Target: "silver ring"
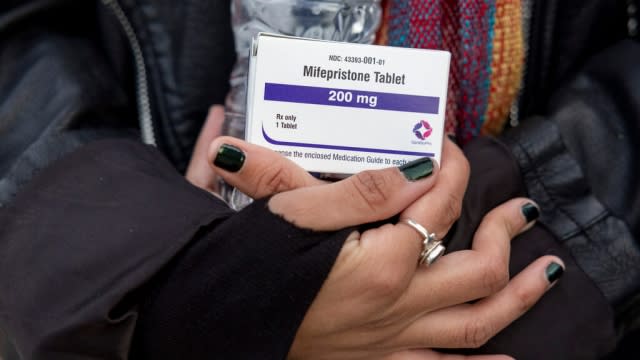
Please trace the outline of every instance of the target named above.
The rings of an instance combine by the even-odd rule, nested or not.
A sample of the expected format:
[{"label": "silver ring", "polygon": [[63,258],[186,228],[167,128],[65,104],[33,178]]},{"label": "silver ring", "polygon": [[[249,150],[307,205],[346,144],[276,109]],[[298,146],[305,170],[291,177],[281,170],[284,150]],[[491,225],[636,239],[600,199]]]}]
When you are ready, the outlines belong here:
[{"label": "silver ring", "polygon": [[445,253],[445,248],[441,241],[438,240],[435,233],[430,233],[424,226],[409,218],[400,220],[400,223],[404,223],[414,229],[422,238],[423,249],[420,254],[419,264],[424,264],[428,266],[432,264],[436,260]]}]

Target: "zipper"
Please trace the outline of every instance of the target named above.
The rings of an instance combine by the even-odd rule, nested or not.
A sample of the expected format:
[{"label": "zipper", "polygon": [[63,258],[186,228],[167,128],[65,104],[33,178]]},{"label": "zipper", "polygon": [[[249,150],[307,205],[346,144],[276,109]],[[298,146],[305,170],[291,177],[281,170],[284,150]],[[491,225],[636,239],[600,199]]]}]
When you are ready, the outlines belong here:
[{"label": "zipper", "polygon": [[117,0],[101,0],[103,4],[110,9],[122,27],[130,45],[134,58],[136,73],[136,89],[139,125],[141,130],[141,139],[146,144],[156,146],[156,139],[152,119],[150,101],[148,87],[148,80],[144,58],[137,36],[126,15]]}]

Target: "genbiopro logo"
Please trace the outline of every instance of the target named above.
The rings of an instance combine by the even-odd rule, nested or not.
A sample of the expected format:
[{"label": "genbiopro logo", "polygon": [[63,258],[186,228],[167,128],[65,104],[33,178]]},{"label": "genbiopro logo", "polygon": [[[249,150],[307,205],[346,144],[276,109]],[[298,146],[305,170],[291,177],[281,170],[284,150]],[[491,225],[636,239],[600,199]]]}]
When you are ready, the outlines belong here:
[{"label": "genbiopro logo", "polygon": [[421,120],[421,121],[414,125],[413,130],[414,134],[418,139],[423,140],[427,139],[431,134],[432,132],[432,128],[429,123],[425,120]]}]

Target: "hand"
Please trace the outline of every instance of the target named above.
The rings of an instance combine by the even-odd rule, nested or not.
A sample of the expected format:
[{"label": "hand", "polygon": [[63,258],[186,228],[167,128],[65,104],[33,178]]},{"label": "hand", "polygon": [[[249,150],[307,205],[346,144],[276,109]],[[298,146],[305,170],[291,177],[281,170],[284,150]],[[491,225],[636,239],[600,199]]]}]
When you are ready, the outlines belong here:
[{"label": "hand", "polygon": [[[451,348],[479,346],[530,308],[551,285],[545,274],[552,262],[563,264],[559,259],[549,256],[540,258],[509,282],[508,276],[509,240],[532,224],[523,217],[522,206],[531,203],[528,199],[513,199],[489,213],[476,233],[472,249],[446,255],[429,268],[416,266],[421,248],[421,239],[413,229],[403,224],[388,224],[362,233],[354,232],[347,240],[323,287],[305,316],[290,350],[289,358],[320,359],[414,359],[450,358],[427,349],[432,347]],[[236,173],[215,167],[216,172],[228,182],[254,197],[261,197],[275,194],[269,202],[269,208],[299,226],[319,230],[331,230],[373,221],[383,220],[395,214],[416,220],[442,237],[458,216],[468,174],[468,166],[459,149],[449,142],[445,145],[443,157],[444,166],[439,172],[436,166],[432,175],[411,183],[395,168],[361,173],[337,183],[325,184],[313,178],[288,160],[262,148],[231,138],[219,138],[212,143],[210,157],[214,158],[222,143],[231,144],[245,153],[245,161]]]}]

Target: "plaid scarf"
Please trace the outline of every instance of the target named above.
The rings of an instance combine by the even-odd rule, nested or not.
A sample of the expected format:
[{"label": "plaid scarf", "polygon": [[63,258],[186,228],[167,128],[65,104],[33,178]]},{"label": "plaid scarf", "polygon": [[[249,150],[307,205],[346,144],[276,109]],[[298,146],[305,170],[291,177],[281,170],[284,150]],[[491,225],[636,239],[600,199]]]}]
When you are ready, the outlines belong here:
[{"label": "plaid scarf", "polygon": [[383,22],[379,32],[378,43],[385,45],[444,50],[450,51],[452,56],[445,127],[447,134],[454,134],[464,144],[481,133],[496,134],[503,129],[511,106],[518,94],[523,69],[523,47],[520,0],[384,0]]}]

